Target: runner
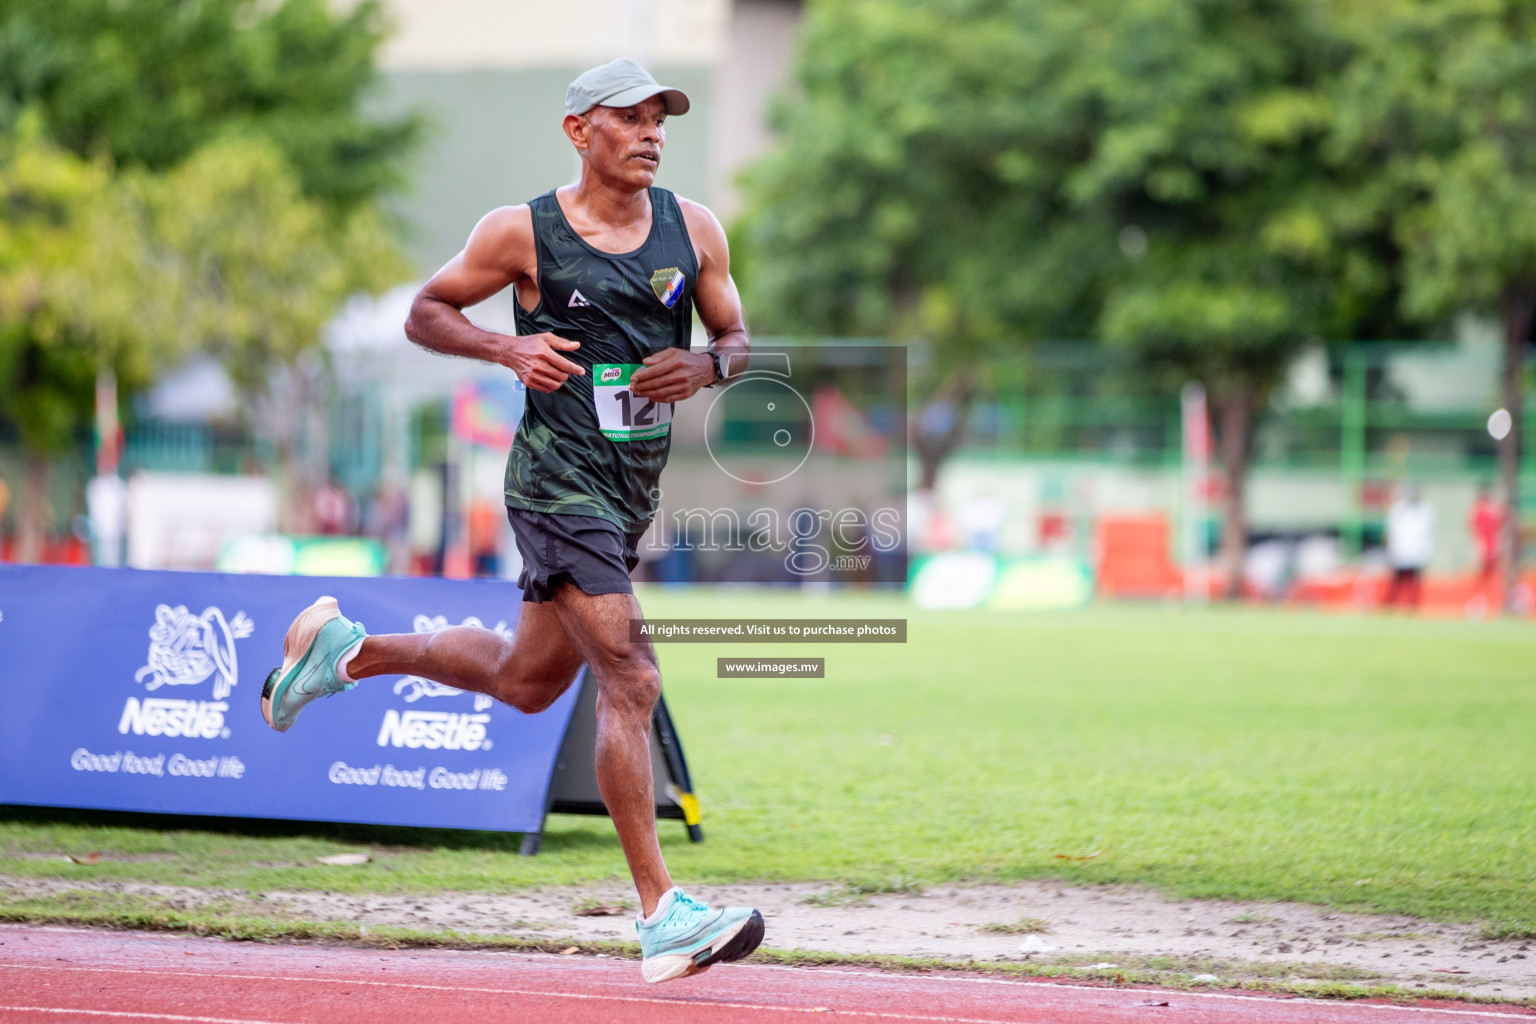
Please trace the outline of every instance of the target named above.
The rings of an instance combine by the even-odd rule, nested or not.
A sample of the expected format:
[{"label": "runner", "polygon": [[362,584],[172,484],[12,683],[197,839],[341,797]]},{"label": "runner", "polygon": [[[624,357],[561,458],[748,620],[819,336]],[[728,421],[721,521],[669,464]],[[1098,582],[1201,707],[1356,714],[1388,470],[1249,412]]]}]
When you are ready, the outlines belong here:
[{"label": "runner", "polygon": [[[272,728],[285,732],[306,704],[377,675],[414,675],[493,697],[529,714],[555,702],[585,663],[599,684],[595,773],[639,894],[643,976],[654,984],[751,954],[763,938],[763,917],[751,908],[712,909],[673,885],[658,846],[648,728],[661,683],[651,644],[630,642],[629,622],[642,616],[629,579],[639,539],[655,513],[674,403],[745,368],[749,344],[723,230],[709,209],[652,186],[664,143],[666,118],[689,110],[686,94],[661,85],[633,62],[618,60],[580,75],[567,90],[564,130],[582,159],[579,182],[484,216],[464,247],[418,294],[405,327],[409,338],[431,350],[507,366],[531,389],[508,461],[504,499],[525,567],[519,580],[525,604],[512,642],[485,628],[453,627],[429,634],[369,635],[324,596],[296,618],[285,637],[284,661],[263,686],[262,711]],[[477,329],[460,310],[515,286],[517,336]],[[711,339],[707,352],[689,351],[694,307]]]}]

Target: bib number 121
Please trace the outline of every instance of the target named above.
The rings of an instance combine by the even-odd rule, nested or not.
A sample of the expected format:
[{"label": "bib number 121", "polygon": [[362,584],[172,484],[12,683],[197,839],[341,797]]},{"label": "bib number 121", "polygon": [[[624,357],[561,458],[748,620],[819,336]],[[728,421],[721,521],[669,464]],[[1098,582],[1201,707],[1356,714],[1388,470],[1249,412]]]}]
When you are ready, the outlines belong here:
[{"label": "bib number 121", "polygon": [[657,438],[669,433],[673,409],[672,403],[660,403],[636,395],[630,390],[629,379],[643,364],[637,364],[598,364],[593,367],[593,390],[595,409],[602,434],[613,441],[627,441]]}]

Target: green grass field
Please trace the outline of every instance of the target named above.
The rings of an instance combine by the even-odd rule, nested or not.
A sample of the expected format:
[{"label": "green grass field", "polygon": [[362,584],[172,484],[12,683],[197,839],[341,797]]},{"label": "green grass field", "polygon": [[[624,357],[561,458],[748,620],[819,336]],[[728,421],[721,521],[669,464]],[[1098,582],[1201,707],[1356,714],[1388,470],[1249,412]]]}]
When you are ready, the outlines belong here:
[{"label": "green grass field", "polygon": [[[1108,606],[1054,615],[916,612],[900,598],[658,590],[642,595],[650,616],[908,617],[910,638],[906,645],[662,645],[667,694],[702,798],[708,842],[690,846],[676,822],[661,823],[672,872],[682,881],[825,880],[877,888],[949,881],[1039,878],[1151,884],[1172,895],[1288,900],[1484,923],[1497,935],[1536,934],[1536,629],[1523,624],[1420,621],[1257,610]],[[0,813],[0,874],[127,879],[246,888],[319,888],[387,891],[513,888],[625,876],[618,845],[606,819],[553,817],[542,853],[532,860],[515,857],[516,836],[339,826],[203,823],[196,819],[92,821],[91,816],[10,808]],[[825,655],[827,679],[797,681],[716,679],[716,656]],[[363,847],[380,852],[368,867],[341,870],[314,865],[315,855]],[[98,864],[68,865],[61,855],[103,851]]]}]

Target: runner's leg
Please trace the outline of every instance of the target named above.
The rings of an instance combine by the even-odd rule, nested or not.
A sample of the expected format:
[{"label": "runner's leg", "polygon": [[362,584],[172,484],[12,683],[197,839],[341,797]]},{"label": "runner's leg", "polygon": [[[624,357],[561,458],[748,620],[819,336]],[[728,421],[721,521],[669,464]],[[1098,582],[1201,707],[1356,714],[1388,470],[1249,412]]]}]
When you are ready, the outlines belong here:
[{"label": "runner's leg", "polygon": [[569,583],[556,592],[554,603],[567,634],[598,683],[595,765],[599,790],[616,829],[646,916],[654,912],[661,897],[673,886],[657,840],[654,792],[649,734],[652,711],[662,688],[655,651],[648,642],[632,643],[629,636],[629,620],[642,618],[638,603],[632,593],[588,595]]},{"label": "runner's leg", "polygon": [[489,629],[462,626],[426,633],[369,635],[346,669],[348,677],[357,680],[380,675],[415,675],[464,690],[486,694],[523,712],[535,713],[548,707],[569,687],[583,661],[552,602],[524,602],[512,641]]}]

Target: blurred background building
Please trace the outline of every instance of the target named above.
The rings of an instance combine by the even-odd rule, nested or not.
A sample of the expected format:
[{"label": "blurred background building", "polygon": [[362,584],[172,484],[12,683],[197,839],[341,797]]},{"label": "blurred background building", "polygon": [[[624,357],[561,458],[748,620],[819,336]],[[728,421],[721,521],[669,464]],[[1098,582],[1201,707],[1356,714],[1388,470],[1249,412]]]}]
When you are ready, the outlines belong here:
[{"label": "blurred background building", "polygon": [[566,86],[580,71],[623,55],[644,64],[662,82],[687,91],[693,108],[671,126],[658,184],[709,205],[727,223],[741,207],[734,177],[769,145],[769,101],[789,81],[802,6],[797,0],[584,0],[568,4],[509,3],[486,0],[388,0],[398,31],[380,53],[386,88],[379,101],[385,108],[421,110],[432,122],[410,192],[399,200],[399,209],[410,226],[410,254],[424,273],[435,269],[458,251],[477,219],[497,206],[523,202],[576,176],[577,160],[560,127]]}]

